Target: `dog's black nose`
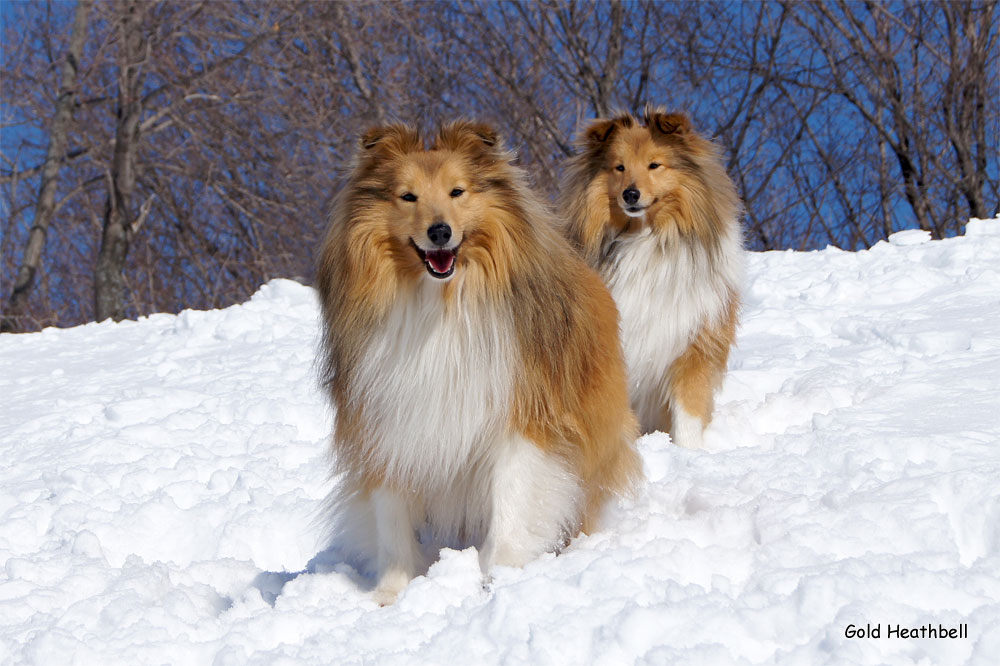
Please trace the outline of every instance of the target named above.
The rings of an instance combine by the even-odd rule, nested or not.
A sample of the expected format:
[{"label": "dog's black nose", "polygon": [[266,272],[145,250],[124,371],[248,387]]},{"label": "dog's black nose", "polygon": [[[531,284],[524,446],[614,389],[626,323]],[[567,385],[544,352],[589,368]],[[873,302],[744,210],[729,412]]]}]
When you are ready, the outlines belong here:
[{"label": "dog's black nose", "polygon": [[631,187],[624,190],[622,194],[622,197],[625,203],[629,205],[633,205],[637,203],[640,197],[640,192],[636,189]]},{"label": "dog's black nose", "polygon": [[428,228],[427,235],[431,242],[439,247],[443,247],[450,241],[452,234],[451,227],[445,223],[436,223]]}]

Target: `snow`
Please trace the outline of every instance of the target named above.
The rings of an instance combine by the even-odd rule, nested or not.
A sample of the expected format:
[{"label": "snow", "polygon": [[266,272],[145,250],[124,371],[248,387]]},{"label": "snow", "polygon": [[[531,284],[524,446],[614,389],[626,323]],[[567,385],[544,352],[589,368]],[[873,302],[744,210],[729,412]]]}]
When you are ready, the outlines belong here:
[{"label": "snow", "polygon": [[919,229],[909,229],[894,233],[888,236],[888,243],[896,245],[914,245],[923,243],[931,240],[931,232]]},{"label": "snow", "polygon": [[[426,576],[414,580],[394,606],[381,608],[371,599],[371,581],[324,547],[322,503],[331,486],[326,455],[331,416],[315,381],[318,311],[313,290],[283,279],[266,284],[248,303],[226,308],[0,338],[0,664],[667,664],[991,664],[1000,647],[1000,220],[969,221],[966,237],[930,242],[922,232],[902,232],[865,252],[775,252],[750,255],[742,328],[712,426],[701,451],[679,449],[660,433],[639,440],[648,479],[637,496],[612,507],[602,531],[577,539],[564,554],[543,556],[521,570],[498,568],[485,586],[474,551],[445,551]],[[968,639],[886,638],[888,626],[958,625],[968,624]],[[846,638],[850,626],[880,625],[882,638]]]}]

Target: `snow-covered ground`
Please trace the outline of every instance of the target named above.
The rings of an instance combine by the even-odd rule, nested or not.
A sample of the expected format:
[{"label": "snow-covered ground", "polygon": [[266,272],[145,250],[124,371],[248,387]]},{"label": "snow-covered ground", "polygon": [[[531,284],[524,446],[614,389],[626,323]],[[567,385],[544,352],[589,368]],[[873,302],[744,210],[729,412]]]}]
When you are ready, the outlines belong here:
[{"label": "snow-covered ground", "polygon": [[[379,608],[370,597],[370,582],[323,548],[320,508],[330,486],[326,453],[331,417],[313,378],[318,313],[312,290],[290,281],[273,281],[242,306],[0,338],[0,664],[463,664],[996,664],[1000,654],[1000,225],[999,221],[972,222],[965,237],[928,243],[920,232],[904,232],[866,252],[753,253],[739,342],[703,452],[678,449],[661,433],[640,440],[648,480],[636,498],[613,507],[603,531],[576,540],[562,556],[543,556],[522,570],[500,569],[484,589],[474,551],[445,551],[426,577],[416,579],[393,607]],[[914,639],[888,635],[893,626],[967,627],[967,638]],[[848,626],[880,625],[880,638],[847,638]]]}]

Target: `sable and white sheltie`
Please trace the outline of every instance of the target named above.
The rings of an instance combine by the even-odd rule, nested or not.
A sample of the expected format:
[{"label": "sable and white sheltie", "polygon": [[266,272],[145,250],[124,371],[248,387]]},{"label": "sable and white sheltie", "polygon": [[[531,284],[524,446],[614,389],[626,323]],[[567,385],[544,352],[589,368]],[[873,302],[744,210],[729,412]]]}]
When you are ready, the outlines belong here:
[{"label": "sable and white sheltie", "polygon": [[592,122],[577,139],[579,153],[569,161],[561,206],[569,216],[568,235],[589,263],[599,271],[615,298],[622,318],[622,338],[628,370],[631,401],[643,432],[668,431],[677,445],[699,448],[713,412],[713,394],[721,383],[736,330],[743,265],[743,252],[739,218],[741,206],[735,186],[726,173],[716,146],[693,131],[687,116],[648,107],[641,122],[629,113]]},{"label": "sable and white sheltie", "polygon": [[578,258],[528,187],[492,128],[467,121],[443,126],[429,150],[414,129],[401,125],[380,126],[365,133],[351,177],[335,204],[317,270],[325,325],[325,375],[336,411],[333,445],[336,470],[342,475],[341,515],[354,538],[366,543],[377,567],[376,599],[390,604],[411,578],[423,571],[437,546],[477,546],[484,573],[494,564],[521,566],[542,552],[560,549],[574,534],[590,530],[607,499],[630,489],[641,476],[641,463],[634,446],[638,428],[629,406],[615,304],[601,278]]}]

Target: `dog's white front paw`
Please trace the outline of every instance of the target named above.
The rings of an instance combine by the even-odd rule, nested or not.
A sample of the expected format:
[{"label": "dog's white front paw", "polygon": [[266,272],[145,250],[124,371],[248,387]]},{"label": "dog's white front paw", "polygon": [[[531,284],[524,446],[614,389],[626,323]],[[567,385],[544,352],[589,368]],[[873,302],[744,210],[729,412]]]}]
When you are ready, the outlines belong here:
[{"label": "dog's white front paw", "polygon": [[405,572],[399,569],[394,569],[385,572],[380,576],[378,584],[373,593],[375,601],[381,606],[385,606],[393,604],[396,600],[401,592],[405,589],[409,582],[410,578]]},{"label": "dog's white front paw", "polygon": [[[539,545],[542,541],[527,534],[523,534],[520,541],[514,539],[512,534],[510,538],[499,540],[488,537],[479,552],[479,561],[482,572],[487,575],[494,566],[502,566],[519,568],[524,566],[546,550],[552,550]],[[537,542],[535,548],[528,547],[527,544]]]},{"label": "dog's white front paw", "polygon": [[690,414],[681,409],[675,409],[672,414],[673,422],[670,434],[673,443],[686,448],[695,449],[702,449],[703,442],[704,423],[701,418]]}]

